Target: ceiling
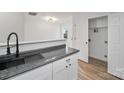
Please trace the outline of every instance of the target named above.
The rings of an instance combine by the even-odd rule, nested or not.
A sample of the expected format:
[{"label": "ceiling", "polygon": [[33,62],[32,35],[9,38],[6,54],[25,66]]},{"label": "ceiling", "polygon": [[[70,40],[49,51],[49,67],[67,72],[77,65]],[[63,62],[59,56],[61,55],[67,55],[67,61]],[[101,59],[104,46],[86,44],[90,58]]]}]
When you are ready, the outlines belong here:
[{"label": "ceiling", "polygon": [[[71,17],[72,19],[72,13],[70,12],[36,12],[34,13],[38,13],[34,16],[37,17],[35,16],[43,18],[47,16],[49,16],[57,18],[60,23],[70,20]],[[28,13],[29,12],[25,13],[28,14]]]}]

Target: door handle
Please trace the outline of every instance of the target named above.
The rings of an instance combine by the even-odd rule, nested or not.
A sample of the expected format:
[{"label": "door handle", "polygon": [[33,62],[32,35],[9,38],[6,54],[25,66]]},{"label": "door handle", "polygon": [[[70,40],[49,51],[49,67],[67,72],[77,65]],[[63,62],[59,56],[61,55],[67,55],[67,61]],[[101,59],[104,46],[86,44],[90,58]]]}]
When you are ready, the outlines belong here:
[{"label": "door handle", "polygon": [[88,39],[88,42],[91,42],[91,39]]},{"label": "door handle", "polygon": [[108,44],[108,41],[105,41],[105,44]]},{"label": "door handle", "polygon": [[84,42],[87,44],[88,44],[88,42]]}]

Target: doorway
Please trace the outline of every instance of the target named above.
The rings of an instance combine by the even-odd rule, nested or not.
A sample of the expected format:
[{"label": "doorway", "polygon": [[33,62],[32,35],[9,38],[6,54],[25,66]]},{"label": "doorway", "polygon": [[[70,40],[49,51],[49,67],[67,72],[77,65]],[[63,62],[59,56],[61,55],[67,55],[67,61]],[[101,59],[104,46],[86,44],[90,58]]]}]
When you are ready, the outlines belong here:
[{"label": "doorway", "polygon": [[92,18],[88,19],[88,34],[89,40],[88,38],[89,45],[88,43],[89,52],[88,57],[89,55],[89,63],[96,62],[98,62],[98,64],[101,63],[106,64],[106,68],[107,68],[107,64],[108,58],[107,59],[108,55],[108,17],[106,16],[100,16],[102,17]]}]

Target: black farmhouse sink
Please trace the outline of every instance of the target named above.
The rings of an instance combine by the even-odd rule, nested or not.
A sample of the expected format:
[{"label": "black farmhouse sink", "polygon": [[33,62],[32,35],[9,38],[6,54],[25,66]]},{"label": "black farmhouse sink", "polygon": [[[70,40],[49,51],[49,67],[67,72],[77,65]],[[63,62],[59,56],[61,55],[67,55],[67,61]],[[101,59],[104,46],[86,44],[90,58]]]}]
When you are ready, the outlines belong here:
[{"label": "black farmhouse sink", "polygon": [[20,58],[9,58],[2,60],[0,60],[0,70],[2,70],[13,67],[18,65],[25,64],[25,62],[24,58],[18,57]]},{"label": "black farmhouse sink", "polygon": [[43,58],[45,58],[39,53],[34,53],[36,54],[28,55],[24,56],[23,54],[23,56],[21,55],[18,57],[14,56],[16,55],[9,56],[4,58],[4,57],[0,59],[0,70],[8,69],[9,68],[18,66],[26,63],[30,63],[32,61],[36,62],[35,61],[35,60],[39,60]]}]

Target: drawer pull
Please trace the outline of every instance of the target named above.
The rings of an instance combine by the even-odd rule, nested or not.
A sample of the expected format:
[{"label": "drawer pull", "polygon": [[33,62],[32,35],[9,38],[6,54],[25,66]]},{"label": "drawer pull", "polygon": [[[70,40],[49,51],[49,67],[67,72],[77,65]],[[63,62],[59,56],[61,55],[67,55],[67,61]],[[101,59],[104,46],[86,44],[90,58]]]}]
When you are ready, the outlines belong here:
[{"label": "drawer pull", "polygon": [[65,67],[68,68],[68,66]]}]

